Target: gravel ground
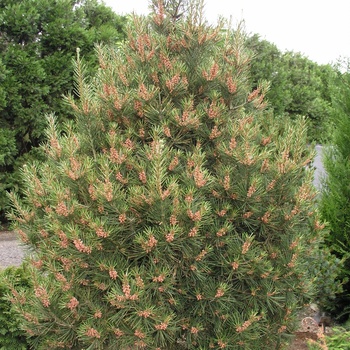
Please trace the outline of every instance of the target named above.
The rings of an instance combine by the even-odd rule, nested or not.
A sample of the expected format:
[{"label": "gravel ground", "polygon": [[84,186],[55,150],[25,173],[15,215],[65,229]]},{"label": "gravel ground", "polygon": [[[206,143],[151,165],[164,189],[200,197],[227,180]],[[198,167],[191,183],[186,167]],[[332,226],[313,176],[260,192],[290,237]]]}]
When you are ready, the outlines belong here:
[{"label": "gravel ground", "polygon": [[0,268],[5,268],[9,266],[18,266],[20,265],[25,254],[24,248],[21,245],[21,243],[16,234],[12,231],[0,231]]}]

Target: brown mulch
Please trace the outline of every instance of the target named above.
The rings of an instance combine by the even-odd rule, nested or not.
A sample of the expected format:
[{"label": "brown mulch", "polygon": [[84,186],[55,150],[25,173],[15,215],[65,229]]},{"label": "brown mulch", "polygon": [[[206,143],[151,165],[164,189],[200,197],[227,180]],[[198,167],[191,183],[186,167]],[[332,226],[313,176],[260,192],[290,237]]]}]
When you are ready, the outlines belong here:
[{"label": "brown mulch", "polygon": [[289,347],[288,346],[288,350],[308,350],[308,348],[307,344],[309,340],[312,340],[317,341],[318,337],[316,333],[310,332],[295,332],[295,337],[293,341]]}]

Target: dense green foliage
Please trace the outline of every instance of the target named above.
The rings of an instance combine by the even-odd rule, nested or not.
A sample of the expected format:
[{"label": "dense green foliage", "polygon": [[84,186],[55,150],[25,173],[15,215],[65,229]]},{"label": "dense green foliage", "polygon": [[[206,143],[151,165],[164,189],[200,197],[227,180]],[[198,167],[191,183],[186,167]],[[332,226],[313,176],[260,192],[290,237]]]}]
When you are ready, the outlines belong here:
[{"label": "dense green foliage", "polygon": [[333,254],[333,250],[325,244],[323,244],[315,256],[314,261],[310,268],[312,277],[314,276],[312,283],[315,288],[315,295],[313,296],[313,300],[323,312],[328,312],[333,309],[334,305],[337,301],[338,296],[343,292],[343,285],[345,280],[341,278],[342,274],[344,259]]},{"label": "dense green foliage", "polygon": [[[61,95],[72,91],[73,79],[71,59],[74,57],[77,46],[81,49],[81,53],[89,67],[93,67],[96,62],[93,47],[95,42],[116,43],[124,38],[123,28],[125,19],[118,16],[109,9],[95,0],[76,1],[72,0],[38,0],[34,2],[29,0],[2,0],[0,4],[1,29],[0,48],[2,54],[0,65],[0,220],[4,219],[4,210],[8,202],[5,192],[18,189],[20,167],[31,158],[42,159],[43,155],[36,148],[43,139],[46,122],[44,116],[46,112],[54,112],[60,120],[71,118],[71,112],[62,101]],[[270,88],[266,95],[269,105],[281,119],[305,116],[309,122],[308,141],[322,142],[329,139],[328,126],[330,103],[329,84],[330,78],[335,72],[330,65],[320,66],[299,54],[291,52],[282,54],[274,45],[254,35],[246,39],[247,47],[252,50],[256,58],[251,63],[251,83],[256,87],[262,79],[270,82]],[[168,15],[176,21],[196,8],[196,2],[185,0],[166,0]],[[157,0],[152,0],[153,7],[157,5]]]},{"label": "dense green foliage", "polygon": [[328,127],[331,110],[331,98],[329,88],[336,71],[331,65],[319,65],[298,53],[289,52],[283,53],[273,44],[265,40],[260,40],[259,35],[254,35],[247,38],[247,47],[253,51],[256,59],[252,61],[251,68],[251,75],[253,84],[257,85],[259,81],[266,80],[270,82],[270,88],[267,94],[267,98],[276,115],[280,115],[283,118],[294,118],[298,116],[304,116],[308,121],[308,140],[311,141],[323,142],[329,139],[328,131]]},{"label": "dense green foliage", "polygon": [[331,333],[325,334],[320,334],[318,341],[310,340],[308,343],[308,350],[350,350],[350,330],[346,327],[342,327],[338,326],[336,327],[332,327]]},{"label": "dense green foliage", "polygon": [[100,4],[95,0],[88,0],[80,2],[69,0],[0,0],[0,51],[1,55],[0,70],[0,217],[1,220],[7,203],[6,190],[18,188],[19,174],[19,167],[30,158],[36,158],[40,156],[34,148],[42,141],[46,126],[45,113],[54,111],[59,119],[71,118],[71,114],[62,100],[62,95],[72,90],[73,82],[73,69],[72,60],[75,56],[78,46],[91,67],[95,67],[97,63],[94,51],[94,46],[96,42],[115,43],[123,39],[123,27],[124,19],[119,17],[108,8]]},{"label": "dense green foliage", "polygon": [[15,293],[21,293],[22,290],[27,290],[32,287],[30,277],[24,264],[20,267],[11,267],[4,270],[0,271],[0,350],[25,350],[30,348],[27,339],[27,334],[20,328],[20,319],[18,315],[14,310],[11,303],[8,299],[12,297],[12,292],[15,292],[9,286],[9,284],[16,287]]},{"label": "dense green foliage", "polygon": [[80,99],[67,98],[75,115],[74,123],[59,124],[50,116],[46,143],[41,147],[48,159],[43,163],[30,162],[23,168],[24,198],[12,195],[13,212],[11,216],[22,239],[35,252],[30,271],[34,287],[18,297],[14,295],[14,308],[23,315],[22,326],[33,338],[33,348],[114,349],[262,349],[279,348],[293,329],[296,312],[308,299],[312,290],[310,263],[314,261],[323,229],[313,208],[315,195],[312,185],[312,173],[304,167],[312,160],[306,145],[306,130],[304,121],[277,120],[264,106],[265,85],[251,89],[248,76],[250,58],[241,33],[206,27],[197,11],[178,20],[166,15],[161,7],[147,19],[136,17],[124,45],[117,50],[110,46],[102,46],[98,52],[100,68],[91,80],[84,75],[84,66],[79,57],[76,66],[76,84]]},{"label": "dense green foliage", "polygon": [[[350,185],[350,109],[350,68],[345,72],[339,74],[333,86],[334,90],[332,96],[333,108],[333,113],[332,118],[334,129],[330,145],[325,151],[324,159],[324,164],[327,174],[324,182],[320,204],[320,209],[323,217],[329,224],[330,234],[327,240],[330,247],[339,258],[345,259],[343,268],[343,272],[340,278],[350,278],[350,272]],[[350,281],[344,287],[344,292],[337,297],[332,306],[335,313],[349,314],[350,310],[348,306],[350,299]]]}]

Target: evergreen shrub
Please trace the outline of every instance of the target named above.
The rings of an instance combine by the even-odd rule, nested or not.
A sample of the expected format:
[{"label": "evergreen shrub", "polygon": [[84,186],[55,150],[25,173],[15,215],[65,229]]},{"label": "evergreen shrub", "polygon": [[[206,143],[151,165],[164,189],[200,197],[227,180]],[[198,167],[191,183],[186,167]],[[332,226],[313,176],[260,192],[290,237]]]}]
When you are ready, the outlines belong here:
[{"label": "evergreen shrub", "polygon": [[22,298],[13,303],[23,316],[23,328],[32,336],[34,349],[63,348],[74,349],[259,349],[280,348],[293,330],[296,312],[307,301],[312,289],[309,267],[323,230],[315,211],[311,172],[304,167],[311,159],[306,143],[305,121],[281,123],[265,110],[265,85],[250,90],[248,75],[250,57],[245,49],[244,38],[240,31],[223,30],[222,25],[211,27],[202,21],[201,11],[192,10],[181,20],[170,18],[160,3],[157,11],[146,18],[135,17],[125,44],[117,50],[106,47],[98,47],[100,68],[91,82],[84,77],[84,65],[78,55],[76,66],[78,102],[67,96],[75,115],[75,122],[59,125],[50,116],[45,149],[48,160],[43,164],[30,163],[23,169],[24,199],[12,195],[13,210],[10,216],[23,240],[36,253],[31,260],[31,275],[34,287]]}]

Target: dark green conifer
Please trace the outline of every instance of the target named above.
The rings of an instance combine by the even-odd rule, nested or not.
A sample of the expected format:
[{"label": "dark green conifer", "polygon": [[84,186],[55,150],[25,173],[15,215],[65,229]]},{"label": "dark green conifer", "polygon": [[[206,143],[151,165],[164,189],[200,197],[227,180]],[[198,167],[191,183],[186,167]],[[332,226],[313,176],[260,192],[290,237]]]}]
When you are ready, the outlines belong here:
[{"label": "dark green conifer", "polygon": [[350,283],[349,279],[350,275],[350,258],[349,254],[350,240],[350,222],[349,207],[350,189],[349,185],[350,177],[350,150],[349,146],[350,134],[350,62],[348,61],[339,67],[338,74],[332,85],[332,98],[333,112],[331,117],[331,121],[333,125],[333,131],[330,144],[323,148],[323,161],[325,168],[325,175],[322,188],[320,204],[320,210],[322,217],[329,225],[330,233],[327,237],[327,244],[334,255],[334,259],[338,259],[338,264],[341,263],[342,269],[338,279],[343,282],[343,291],[336,296],[333,300],[328,300],[327,306],[330,310],[333,313],[343,321],[347,320],[350,314],[349,301]]}]

